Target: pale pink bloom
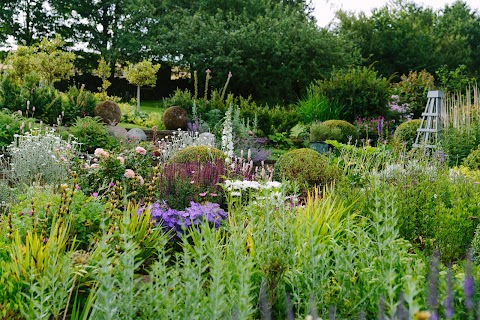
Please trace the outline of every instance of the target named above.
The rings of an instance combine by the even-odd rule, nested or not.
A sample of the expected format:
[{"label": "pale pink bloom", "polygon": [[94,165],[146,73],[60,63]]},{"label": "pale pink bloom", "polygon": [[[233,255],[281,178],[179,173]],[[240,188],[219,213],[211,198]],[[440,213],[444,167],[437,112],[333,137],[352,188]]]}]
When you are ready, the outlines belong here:
[{"label": "pale pink bloom", "polygon": [[228,78],[231,78],[232,77],[232,73],[230,71],[228,74]]},{"label": "pale pink bloom", "polygon": [[117,157],[117,158],[119,161],[122,166],[124,163],[124,158],[120,156]]},{"label": "pale pink bloom", "polygon": [[143,155],[147,154],[146,153],[146,150],[142,147],[139,146],[135,148],[135,151],[140,154]]},{"label": "pale pink bloom", "polygon": [[66,150],[70,150],[71,148],[71,144],[67,144],[66,146]]},{"label": "pale pink bloom", "polygon": [[135,176],[135,175],[134,171],[130,169],[126,169],[125,174],[124,172],[124,177],[129,178],[134,178]]},{"label": "pale pink bloom", "polygon": [[211,73],[211,71],[212,70],[208,69],[206,71],[207,74]]},{"label": "pale pink bloom", "polygon": [[192,181],[189,182],[192,184],[194,184],[195,183],[193,179]]},{"label": "pale pink bloom", "polygon": [[93,164],[89,167],[92,169],[99,168],[99,164],[95,164],[97,163]]},{"label": "pale pink bloom", "polygon": [[138,180],[141,186],[142,185],[144,184],[144,180],[142,176],[138,175],[136,177]]},{"label": "pale pink bloom", "polygon": [[58,152],[60,151],[59,148],[55,148],[54,151],[55,152],[59,153]]},{"label": "pale pink bloom", "polygon": [[110,157],[109,156],[109,153],[105,151],[102,155],[106,158]]},{"label": "pale pink bloom", "polygon": [[61,161],[65,161],[66,160],[64,156],[61,156],[60,159]]},{"label": "pale pink bloom", "polygon": [[207,195],[207,192],[202,192],[204,193],[199,193],[199,196],[203,197]]},{"label": "pale pink bloom", "polygon": [[214,197],[218,195],[215,193],[210,193],[210,196]]},{"label": "pale pink bloom", "polygon": [[88,163],[85,163],[84,166],[85,169],[89,169],[90,167]]},{"label": "pale pink bloom", "polygon": [[102,156],[105,152],[103,148],[97,148],[96,150],[95,148],[94,154],[97,158],[98,157]]}]

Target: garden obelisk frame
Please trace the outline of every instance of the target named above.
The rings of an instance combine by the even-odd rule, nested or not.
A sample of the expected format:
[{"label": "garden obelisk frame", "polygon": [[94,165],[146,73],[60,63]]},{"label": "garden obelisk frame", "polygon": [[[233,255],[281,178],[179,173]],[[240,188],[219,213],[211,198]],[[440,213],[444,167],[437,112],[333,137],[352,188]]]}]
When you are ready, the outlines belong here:
[{"label": "garden obelisk frame", "polygon": [[444,94],[443,91],[429,91],[427,95],[428,100],[426,105],[425,110],[422,114],[422,118],[420,126],[417,130],[417,135],[415,140],[414,147],[422,147],[426,149],[425,150],[438,148],[440,140],[441,132],[441,113]]}]

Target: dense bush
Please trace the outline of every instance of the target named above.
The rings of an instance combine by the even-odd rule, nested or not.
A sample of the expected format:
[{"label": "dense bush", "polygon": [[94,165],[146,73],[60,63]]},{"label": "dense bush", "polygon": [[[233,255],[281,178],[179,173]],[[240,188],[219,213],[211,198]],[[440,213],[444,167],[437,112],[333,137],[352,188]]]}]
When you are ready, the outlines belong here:
[{"label": "dense bush", "polygon": [[167,130],[174,130],[181,129],[185,130],[187,127],[188,115],[186,110],[178,106],[173,106],[166,109],[163,114],[163,121],[164,125]]},{"label": "dense bush", "polygon": [[323,186],[339,178],[341,173],[337,167],[331,165],[328,158],[311,149],[305,148],[300,149],[296,149],[288,152],[279,157],[274,169],[274,180],[281,181],[282,179],[286,179],[298,182],[302,188],[309,188],[315,186]]},{"label": "dense bush", "polygon": [[324,122],[323,121],[323,125],[333,130],[335,129],[339,129],[341,133],[341,136],[339,142],[346,143],[350,140],[354,142],[358,137],[358,131],[356,127],[350,123],[346,121],[342,120],[328,120]]},{"label": "dense bush", "polygon": [[469,155],[465,158],[463,160],[463,165],[467,167],[472,170],[480,170],[480,144],[476,149],[472,150]]},{"label": "dense bush", "polygon": [[311,124],[310,129],[310,141],[313,142],[320,142],[328,140],[334,140],[341,141],[343,136],[341,129],[337,127],[330,127],[326,125],[322,122],[315,122]]},{"label": "dense bush", "polygon": [[113,149],[120,143],[108,133],[106,125],[97,117],[88,117],[77,118],[74,124],[68,128],[68,131],[61,133],[64,135],[72,134],[80,144],[80,149],[85,152],[92,153],[97,148]]},{"label": "dense bush", "polygon": [[189,146],[183,149],[176,152],[173,156],[170,161],[172,163],[182,164],[189,163],[199,163],[203,164],[207,162],[216,162],[220,160],[224,160],[226,156],[219,149],[207,146],[198,145],[200,146]]},{"label": "dense bush", "polygon": [[408,75],[401,75],[401,81],[393,85],[393,91],[398,98],[398,105],[407,104],[410,112],[413,112],[413,117],[418,118],[425,109],[428,100],[427,95],[429,90],[433,90],[435,86],[434,81],[435,81],[434,76],[425,70],[419,72],[415,71],[410,71]]},{"label": "dense bush", "polygon": [[296,107],[299,116],[299,120],[305,124],[308,124],[315,121],[324,121],[334,119],[341,119],[343,114],[343,106],[335,103],[335,101],[331,101],[322,93],[320,91],[318,86],[310,86],[307,91],[307,94],[297,102]]},{"label": "dense bush", "polygon": [[326,96],[330,102],[340,106],[344,106],[343,112],[343,119],[352,122],[358,117],[368,117],[384,115],[387,111],[387,107],[390,96],[390,83],[389,79],[379,76],[377,71],[366,67],[355,67],[355,68],[335,70],[328,79],[317,81],[314,85],[318,87],[318,90]]},{"label": "dense bush", "polygon": [[442,131],[442,146],[445,152],[448,156],[448,164],[451,166],[459,165],[471,152],[474,149],[480,144],[480,123],[474,123],[474,124],[463,126],[458,128],[452,127]]},{"label": "dense bush", "polygon": [[64,113],[63,118],[63,123],[68,125],[74,122],[77,117],[93,116],[95,107],[97,104],[97,100],[92,92],[85,90],[83,84],[79,89],[75,86],[70,86],[67,90],[62,97],[62,108]]},{"label": "dense bush", "polygon": [[407,121],[398,126],[394,134],[394,138],[395,142],[401,144],[405,144],[407,149],[410,149],[414,143],[417,135],[417,129],[420,127],[421,121],[420,119],[416,119]]},{"label": "dense bush", "polygon": [[120,122],[120,121],[122,117],[122,113],[120,108],[116,102],[110,101],[106,100],[108,101],[103,101],[96,105],[96,106],[94,110],[94,115],[101,118],[104,123],[110,125],[115,125]]}]

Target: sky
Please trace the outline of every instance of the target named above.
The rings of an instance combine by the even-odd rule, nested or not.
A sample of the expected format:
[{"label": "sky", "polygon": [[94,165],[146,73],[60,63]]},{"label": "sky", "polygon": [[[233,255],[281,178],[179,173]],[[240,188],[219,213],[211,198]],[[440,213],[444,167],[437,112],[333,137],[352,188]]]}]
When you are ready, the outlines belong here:
[{"label": "sky", "polygon": [[[318,26],[324,27],[333,20],[335,11],[341,9],[358,12],[363,11],[368,14],[372,9],[381,7],[390,2],[387,0],[313,0],[312,2],[315,8],[314,15],[316,17]],[[456,1],[454,0],[414,0],[415,3],[435,9],[439,9],[443,8],[445,4],[450,4]],[[480,12],[480,0],[466,0],[470,7]]]}]

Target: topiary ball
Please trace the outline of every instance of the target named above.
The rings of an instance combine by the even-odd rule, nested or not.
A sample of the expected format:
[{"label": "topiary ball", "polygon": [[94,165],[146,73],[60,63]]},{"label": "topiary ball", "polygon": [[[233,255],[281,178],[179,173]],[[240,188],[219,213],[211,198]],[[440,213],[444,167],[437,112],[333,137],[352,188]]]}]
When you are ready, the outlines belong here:
[{"label": "topiary ball", "polygon": [[115,102],[106,100],[108,101],[103,101],[98,104],[97,105],[94,110],[94,115],[100,117],[104,123],[108,124],[109,125],[115,125],[120,122],[122,115],[122,113],[120,107]]},{"label": "topiary ball", "polygon": [[472,170],[480,170],[480,145],[478,145],[476,149],[472,150],[468,156],[463,160],[463,164],[466,168],[467,167]]},{"label": "topiary ball", "polygon": [[405,144],[407,149],[411,149],[413,144],[415,141],[417,134],[417,130],[421,124],[421,119],[413,119],[415,120],[410,120],[403,123],[399,125],[395,131],[394,136],[394,142],[401,144]]},{"label": "topiary ball", "polygon": [[166,109],[163,114],[163,119],[162,119],[166,129],[169,130],[175,130],[180,129],[185,130],[187,127],[188,115],[186,110],[180,107],[176,106],[173,106]]},{"label": "topiary ball", "polygon": [[195,163],[199,162],[202,164],[209,162],[215,163],[220,160],[220,161],[224,161],[226,157],[224,153],[220,150],[216,148],[202,145],[203,146],[189,146],[176,152],[170,160],[170,163],[177,163],[181,164],[190,163]]},{"label": "topiary ball", "polygon": [[339,136],[340,140],[337,141],[344,143],[350,142],[348,141],[350,140],[355,141],[358,137],[358,131],[356,127],[350,123],[344,120],[328,120],[321,123],[323,124],[323,125],[332,129],[332,130],[339,129],[340,129],[341,135]]},{"label": "topiary ball", "polygon": [[322,155],[311,149],[307,148],[298,149],[292,150],[280,156],[274,167],[274,180],[279,181],[284,179],[297,181],[302,188],[309,188],[316,185],[319,186],[328,184],[340,178],[341,172],[339,168],[330,164],[329,165],[329,160],[326,156]]}]

